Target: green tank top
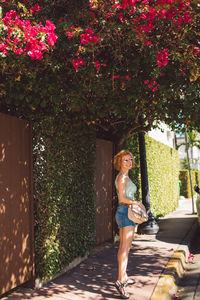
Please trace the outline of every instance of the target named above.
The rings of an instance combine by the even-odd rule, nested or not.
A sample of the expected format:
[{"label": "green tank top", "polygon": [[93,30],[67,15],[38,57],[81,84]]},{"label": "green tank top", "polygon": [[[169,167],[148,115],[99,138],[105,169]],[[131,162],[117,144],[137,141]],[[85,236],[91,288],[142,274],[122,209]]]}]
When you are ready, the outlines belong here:
[{"label": "green tank top", "polygon": [[[135,192],[137,191],[137,187],[136,186],[131,180],[128,175],[122,175],[126,178],[128,178],[128,182],[125,188],[126,197],[132,200],[135,200]],[[117,192],[118,198],[118,202],[120,203],[118,192],[117,177],[118,179],[119,173],[116,177],[115,182],[115,184]]]}]

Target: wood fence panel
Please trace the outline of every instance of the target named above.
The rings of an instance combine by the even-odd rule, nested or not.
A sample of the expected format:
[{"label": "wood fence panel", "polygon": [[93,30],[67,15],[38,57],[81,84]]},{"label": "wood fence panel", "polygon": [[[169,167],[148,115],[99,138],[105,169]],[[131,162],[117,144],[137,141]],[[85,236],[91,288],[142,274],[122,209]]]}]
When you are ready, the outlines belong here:
[{"label": "wood fence panel", "polygon": [[112,162],[113,154],[113,142],[101,139],[97,139],[96,150],[96,172],[95,179],[96,201],[96,244],[100,244],[113,238],[113,194],[112,190],[113,182],[113,166]]},{"label": "wood fence panel", "polygon": [[26,121],[0,113],[0,295],[28,281],[33,280],[34,274],[33,234],[33,197],[32,184],[33,186],[32,174],[33,170],[32,165],[32,145],[31,128],[30,124]]}]

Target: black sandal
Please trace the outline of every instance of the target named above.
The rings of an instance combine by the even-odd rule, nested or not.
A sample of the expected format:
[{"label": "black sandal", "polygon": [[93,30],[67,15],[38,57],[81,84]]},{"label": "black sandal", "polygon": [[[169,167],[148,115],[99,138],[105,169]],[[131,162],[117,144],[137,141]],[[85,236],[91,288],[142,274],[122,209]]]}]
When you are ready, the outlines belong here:
[{"label": "black sandal", "polygon": [[130,296],[127,294],[125,287],[126,285],[121,283],[118,279],[115,283],[115,286],[118,291],[123,299],[129,299]]}]

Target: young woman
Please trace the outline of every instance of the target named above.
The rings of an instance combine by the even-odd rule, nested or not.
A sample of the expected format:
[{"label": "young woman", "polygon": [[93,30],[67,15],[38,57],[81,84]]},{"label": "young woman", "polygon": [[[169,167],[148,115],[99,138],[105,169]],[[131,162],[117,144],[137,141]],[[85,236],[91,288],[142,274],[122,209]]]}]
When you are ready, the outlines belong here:
[{"label": "young woman", "polygon": [[114,158],[114,165],[115,169],[119,171],[115,181],[115,184],[118,196],[118,205],[115,217],[119,228],[120,243],[119,246],[117,260],[118,258],[118,278],[115,285],[120,294],[122,298],[126,299],[130,298],[126,290],[126,286],[133,284],[135,281],[128,278],[127,273],[128,256],[134,236],[136,224],[128,219],[128,204],[137,204],[142,206],[142,203],[135,201],[134,195],[137,189],[135,184],[131,181],[128,175],[129,170],[134,167],[134,158],[132,154],[128,151],[122,149]]}]

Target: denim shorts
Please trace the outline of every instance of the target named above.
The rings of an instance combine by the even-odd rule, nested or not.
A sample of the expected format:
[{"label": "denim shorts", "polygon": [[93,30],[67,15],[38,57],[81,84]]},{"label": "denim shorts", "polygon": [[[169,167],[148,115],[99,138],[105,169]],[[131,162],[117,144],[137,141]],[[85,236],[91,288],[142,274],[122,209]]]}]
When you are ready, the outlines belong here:
[{"label": "denim shorts", "polygon": [[116,221],[119,228],[121,228],[129,226],[136,226],[136,224],[128,218],[128,205],[126,205],[118,204],[117,210],[115,216]]}]

